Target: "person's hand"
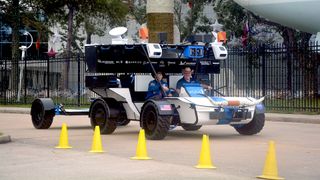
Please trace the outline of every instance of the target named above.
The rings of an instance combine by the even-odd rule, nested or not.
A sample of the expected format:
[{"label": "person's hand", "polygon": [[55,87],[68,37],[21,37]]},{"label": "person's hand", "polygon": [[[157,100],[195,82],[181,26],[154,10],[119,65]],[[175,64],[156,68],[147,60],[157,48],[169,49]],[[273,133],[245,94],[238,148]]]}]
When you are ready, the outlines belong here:
[{"label": "person's hand", "polygon": [[201,86],[205,89],[210,90],[214,89],[209,85],[203,84]]},{"label": "person's hand", "polygon": [[169,88],[165,86],[162,86],[163,90],[165,91],[169,91]]}]

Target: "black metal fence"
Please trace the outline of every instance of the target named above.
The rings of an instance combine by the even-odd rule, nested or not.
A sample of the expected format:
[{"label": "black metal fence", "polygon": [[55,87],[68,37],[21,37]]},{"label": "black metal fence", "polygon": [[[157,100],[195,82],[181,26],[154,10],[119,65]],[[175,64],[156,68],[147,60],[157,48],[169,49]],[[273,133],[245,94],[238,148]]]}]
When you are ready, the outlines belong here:
[{"label": "black metal fence", "polygon": [[[303,45],[302,44],[285,46],[281,44],[273,45],[262,45],[244,48],[236,48],[232,47],[228,49],[229,57],[225,62],[221,62],[221,74],[213,76],[213,82],[215,89],[219,89],[220,93],[230,96],[242,96],[261,97],[265,95],[266,99],[264,102],[268,110],[295,112],[293,111],[310,112],[320,112],[320,45],[313,44]],[[215,92],[216,95],[220,94]]]},{"label": "black metal fence", "polygon": [[[220,62],[220,74],[215,74],[210,77],[214,88],[212,95],[219,96],[238,96],[245,97],[249,96],[258,98],[259,97],[266,96],[265,104],[268,110],[285,111],[320,112],[320,46],[312,44],[308,45],[295,45],[285,46],[281,44],[267,46],[263,45],[242,48],[228,47],[228,59]],[[97,96],[86,88],[84,81],[86,67],[83,56],[78,55],[69,59],[63,58],[55,58],[43,60],[34,60],[28,59],[14,63],[10,60],[0,60],[0,104],[30,104],[35,97],[51,97],[57,103],[63,103],[64,105],[81,106],[90,104],[90,99]]]},{"label": "black metal fence", "polygon": [[85,70],[86,66],[83,57],[79,55],[68,58],[51,58],[44,60],[36,60],[28,59],[14,63],[10,60],[1,60],[0,78],[1,82],[0,93],[0,104],[30,104],[36,97],[50,97],[57,103],[62,103],[66,105],[77,106],[85,105],[90,103],[89,100],[91,95],[94,96],[94,94],[88,91],[84,86]]}]

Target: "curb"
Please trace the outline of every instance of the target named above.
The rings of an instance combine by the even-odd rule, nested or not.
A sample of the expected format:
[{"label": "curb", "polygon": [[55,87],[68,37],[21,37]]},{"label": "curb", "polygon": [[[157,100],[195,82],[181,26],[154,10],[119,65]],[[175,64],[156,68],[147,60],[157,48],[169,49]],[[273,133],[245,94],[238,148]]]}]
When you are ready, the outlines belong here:
[{"label": "curb", "polygon": [[283,122],[303,123],[318,124],[320,124],[320,115],[311,115],[293,114],[284,114],[270,113],[266,113],[266,121]]},{"label": "curb", "polygon": [[8,135],[0,135],[0,144],[2,144],[6,143],[11,142],[11,137]]},{"label": "curb", "polygon": [[24,114],[30,114],[30,108],[6,108],[0,107],[0,113],[9,113]]}]

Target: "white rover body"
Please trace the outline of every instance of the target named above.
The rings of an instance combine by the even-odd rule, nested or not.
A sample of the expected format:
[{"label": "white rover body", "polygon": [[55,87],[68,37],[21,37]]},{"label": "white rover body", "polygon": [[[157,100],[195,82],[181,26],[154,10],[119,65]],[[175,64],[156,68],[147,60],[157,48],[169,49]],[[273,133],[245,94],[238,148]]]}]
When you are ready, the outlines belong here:
[{"label": "white rover body", "polygon": [[[212,73],[219,73],[220,66],[219,60],[227,58],[227,50],[220,44],[213,44],[209,48],[198,45],[137,44],[112,44],[110,45],[87,45],[85,48],[86,61],[88,69],[88,74],[86,77],[86,87],[100,96],[92,102],[89,110],[83,113],[89,115],[92,127],[99,126],[102,134],[110,134],[114,132],[117,126],[125,125],[132,121],[140,121],[140,125],[145,130],[147,139],[162,139],[166,137],[171,126],[181,126],[188,131],[200,129],[204,125],[220,125],[225,124],[233,126],[240,134],[249,135],[255,134],[261,131],[264,125],[264,107],[261,103],[264,98],[258,99],[250,97],[211,97],[205,94],[203,88],[198,84],[190,84],[182,86],[180,94],[173,97],[165,97],[159,100],[145,99],[148,87],[148,83],[153,80],[152,76],[157,68],[166,73],[169,87],[176,88],[176,82],[183,76],[180,74],[183,66],[187,65],[196,70],[194,74],[205,76]],[[36,99],[32,105],[31,113],[34,126],[39,129],[49,128],[51,124],[56,111],[53,103],[51,99]],[[73,112],[66,110],[61,111],[66,114],[72,114]],[[96,75],[100,73],[106,73],[109,75]]]}]

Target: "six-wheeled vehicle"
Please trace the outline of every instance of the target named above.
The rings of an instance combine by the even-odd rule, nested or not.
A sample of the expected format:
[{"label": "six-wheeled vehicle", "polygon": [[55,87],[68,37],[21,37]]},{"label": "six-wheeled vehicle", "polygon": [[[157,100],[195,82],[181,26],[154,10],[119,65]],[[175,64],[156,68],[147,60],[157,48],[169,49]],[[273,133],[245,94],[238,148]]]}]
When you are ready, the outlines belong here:
[{"label": "six-wheeled vehicle", "polygon": [[195,70],[194,74],[199,81],[205,81],[210,82],[210,74],[220,72],[220,61],[227,58],[227,51],[223,45],[214,43],[209,46],[195,45],[172,45],[164,44],[149,43],[145,44],[121,44],[99,45],[85,45],[85,58],[87,67],[85,86],[100,97],[93,100],[89,109],[80,111],[75,110],[71,111],[60,107],[57,108],[51,99],[47,98],[40,98],[33,101],[31,111],[32,121],[35,128],[40,129],[49,128],[54,118],[55,114],[85,114],[89,116],[92,127],[99,126],[102,134],[110,134],[114,132],[118,126],[122,126],[127,124],[131,121],[139,121],[141,127],[146,131],[146,138],[156,140],[163,139],[167,136],[169,129],[176,126],[180,126],[187,131],[193,131],[198,130],[205,125],[230,125],[241,134],[246,135],[252,135],[260,132],[263,128],[265,119],[264,108],[262,104],[263,98],[257,99],[250,97],[213,97],[204,91],[200,84],[187,84],[183,85],[179,94],[172,97],[165,97],[162,99],[145,99],[148,88],[148,83],[153,79],[153,75],[158,69],[166,73],[166,78],[170,88],[175,88],[178,80],[182,77],[181,71],[184,66],[188,66]]}]

